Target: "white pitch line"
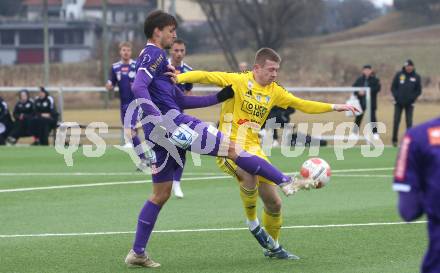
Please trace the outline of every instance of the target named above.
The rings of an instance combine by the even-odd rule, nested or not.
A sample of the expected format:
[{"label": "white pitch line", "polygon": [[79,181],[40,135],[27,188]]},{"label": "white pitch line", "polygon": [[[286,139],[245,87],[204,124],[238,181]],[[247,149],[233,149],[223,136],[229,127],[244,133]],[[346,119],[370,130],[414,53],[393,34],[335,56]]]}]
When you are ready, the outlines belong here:
[{"label": "white pitch line", "polygon": [[[95,187],[105,186],[120,185],[127,185],[134,184],[151,183],[153,180],[136,180],[134,181],[128,181],[106,182],[83,184],[60,185],[54,186],[32,187],[21,188],[5,189],[0,190],[0,193],[16,192],[35,191],[45,190],[64,189],[72,188]],[[351,171],[352,172],[376,171],[383,170],[390,170],[393,168],[370,168],[366,169],[357,169],[335,170],[331,171],[334,173],[342,173]],[[198,177],[182,178],[182,181],[202,180],[219,179],[231,178],[231,176],[225,176],[220,176]],[[288,174],[293,174],[292,172]]]},{"label": "white pitch line", "polygon": [[377,178],[391,178],[394,176],[392,175],[386,175],[368,174],[334,174],[333,177],[361,177],[370,178],[368,177]]},{"label": "white pitch line", "polygon": [[394,167],[385,167],[381,168],[373,168],[355,169],[348,169],[336,170],[332,170],[332,173],[339,173],[356,172],[361,172],[378,171],[385,171],[394,170]]},{"label": "white pitch line", "polygon": [[[126,175],[139,176],[144,175],[144,173],[140,172],[63,172],[65,173],[58,172],[54,172],[44,173],[40,172],[20,173],[12,172],[9,172],[5,173],[0,173],[0,177],[3,176],[128,176]],[[222,174],[219,172],[199,172],[201,173],[193,172],[186,172],[183,174],[188,175],[215,175]]]},{"label": "white pitch line", "polygon": [[[72,188],[95,187],[103,186],[120,185],[140,184],[147,183],[152,183],[152,180],[137,180],[135,181],[128,181],[108,182],[96,183],[84,184],[62,185],[54,186],[34,187],[20,188],[8,189],[4,189],[0,190],[0,193],[15,192],[33,191],[46,190],[63,189]],[[180,179],[183,181],[200,180],[223,179],[228,178],[233,178],[230,176],[212,176],[208,177],[200,177],[184,178]]]},{"label": "white pitch line", "polygon": [[[109,176],[130,175],[137,176],[144,174],[140,172],[28,172],[30,173],[22,172],[8,172],[6,173],[0,173],[0,177],[3,176]],[[389,167],[385,168],[375,168],[355,169],[337,170],[333,170],[332,173],[357,172],[380,171],[385,171],[392,170],[395,168]],[[185,175],[217,175],[222,174],[219,172],[184,172]]]},{"label": "white pitch line", "polygon": [[[403,225],[420,224],[424,224],[428,222],[424,221],[416,221],[411,223],[403,222],[362,223],[340,224],[316,225],[309,225],[287,226],[281,228],[284,229],[304,229],[335,228],[358,227],[386,226],[395,225]],[[127,234],[134,234],[134,231],[112,231],[108,232],[96,232],[74,233],[52,233],[30,234],[14,234],[0,235],[0,238],[44,237],[84,236],[114,235]],[[245,230],[249,229],[245,227],[234,227],[232,228],[216,228],[194,229],[182,229],[178,230],[174,229],[170,230],[162,230],[152,231],[155,233],[185,233],[208,232],[238,231]]]}]

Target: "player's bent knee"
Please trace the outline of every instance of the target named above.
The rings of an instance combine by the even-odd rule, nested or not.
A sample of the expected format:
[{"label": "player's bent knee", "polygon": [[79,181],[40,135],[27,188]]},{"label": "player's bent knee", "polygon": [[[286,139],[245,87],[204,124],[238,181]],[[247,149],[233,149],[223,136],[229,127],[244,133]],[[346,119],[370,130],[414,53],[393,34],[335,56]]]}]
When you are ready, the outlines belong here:
[{"label": "player's bent knee", "polygon": [[166,192],[155,193],[151,196],[150,200],[154,203],[160,206],[164,205],[170,197],[171,193],[171,192],[166,191]]},{"label": "player's bent knee", "polygon": [[281,199],[277,198],[275,199],[269,200],[264,203],[265,206],[268,211],[274,213],[278,213],[280,212],[282,207],[282,203]]},{"label": "player's bent knee", "polygon": [[241,148],[235,142],[231,141],[229,144],[228,151],[228,158],[235,161],[241,151]]}]

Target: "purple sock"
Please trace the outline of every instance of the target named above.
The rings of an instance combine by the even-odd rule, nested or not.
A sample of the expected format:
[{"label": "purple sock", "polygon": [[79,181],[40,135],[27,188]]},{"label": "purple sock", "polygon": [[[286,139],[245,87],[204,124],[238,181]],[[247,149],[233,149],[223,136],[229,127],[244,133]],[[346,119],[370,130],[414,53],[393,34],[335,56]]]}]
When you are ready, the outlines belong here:
[{"label": "purple sock", "polygon": [[143,207],[139,215],[138,220],[137,228],[135,236],[135,240],[133,244],[133,249],[136,254],[141,254],[145,253],[145,249],[152,231],[154,227],[157,217],[161,209],[161,207],[155,204],[148,200]]},{"label": "purple sock", "polygon": [[133,136],[132,139],[133,145],[137,154],[141,160],[146,159],[145,154],[142,148],[140,140],[138,136]]},{"label": "purple sock", "polygon": [[255,155],[252,155],[245,151],[242,151],[235,161],[238,166],[247,172],[254,175],[258,175],[263,177],[279,185],[283,183],[288,182],[291,178],[285,175],[271,164],[262,158]]}]

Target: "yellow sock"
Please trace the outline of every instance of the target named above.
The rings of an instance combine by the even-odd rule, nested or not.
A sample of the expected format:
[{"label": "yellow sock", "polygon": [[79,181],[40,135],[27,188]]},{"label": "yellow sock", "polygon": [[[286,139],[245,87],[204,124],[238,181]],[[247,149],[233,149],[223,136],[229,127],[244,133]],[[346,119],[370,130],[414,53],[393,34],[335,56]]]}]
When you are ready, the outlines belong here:
[{"label": "yellow sock", "polygon": [[263,221],[263,225],[265,229],[272,237],[275,241],[278,241],[280,234],[281,227],[282,223],[282,217],[281,212],[277,213],[273,213],[269,212],[265,209],[264,208],[262,220]]},{"label": "yellow sock", "polygon": [[255,221],[257,218],[257,214],[256,209],[258,194],[258,190],[257,188],[250,190],[246,189],[240,185],[240,195],[246,215],[248,220],[251,221]]}]

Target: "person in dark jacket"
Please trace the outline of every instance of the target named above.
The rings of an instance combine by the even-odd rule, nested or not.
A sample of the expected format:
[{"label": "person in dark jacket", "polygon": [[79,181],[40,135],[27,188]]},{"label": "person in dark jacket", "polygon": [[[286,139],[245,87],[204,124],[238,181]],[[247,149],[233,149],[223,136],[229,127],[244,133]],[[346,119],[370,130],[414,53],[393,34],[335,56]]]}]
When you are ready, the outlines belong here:
[{"label": "person in dark jacket", "polygon": [[6,141],[10,144],[15,144],[21,136],[27,136],[31,135],[30,128],[30,124],[34,115],[34,105],[33,101],[29,98],[29,92],[26,90],[21,90],[18,94],[19,100],[15,106],[13,112],[14,122],[12,130]]},{"label": "person in dark jacket", "polygon": [[55,128],[58,120],[58,113],[55,106],[53,96],[52,98],[44,87],[40,87],[40,91],[38,97],[35,98],[35,116],[32,121],[31,129],[34,137],[34,145],[48,145],[48,139],[50,131]]},{"label": "person in dark jacket", "polygon": [[398,140],[398,134],[399,126],[401,118],[402,111],[405,110],[406,124],[408,129],[412,127],[414,104],[418,97],[421,95],[422,91],[421,78],[416,72],[414,64],[412,60],[407,60],[404,65],[401,71],[397,72],[392,83],[391,89],[395,102],[393,127],[392,142],[394,146],[397,146]]},{"label": "person in dark jacket", "polygon": [[7,103],[4,101],[2,97],[0,97],[0,145],[5,145],[6,138],[11,128],[12,124],[12,120],[9,111]]},{"label": "person in dark jacket", "polygon": [[[285,128],[284,127],[285,124],[290,122],[290,115],[294,113],[295,109],[289,107],[285,109],[277,106],[273,107],[268,116],[266,120],[268,120],[272,118],[275,118],[275,122],[280,124],[281,128]],[[273,142],[271,146],[276,147],[280,146],[280,142],[278,133],[278,129],[274,129],[273,136]],[[266,124],[263,124],[262,128],[264,128]]]},{"label": "person in dark jacket", "polygon": [[[373,70],[371,65],[364,65],[362,71],[362,75],[354,82],[353,87],[370,87],[371,100],[369,105],[367,108],[366,96],[366,92],[364,91],[355,92],[355,95],[358,99],[360,103],[363,113],[355,117],[355,123],[359,128],[362,121],[365,111],[369,107],[371,110],[371,122],[377,122],[376,114],[377,104],[377,96],[381,89],[381,84],[379,78],[375,74]],[[377,127],[374,125],[372,130],[375,137],[378,137],[377,132]]]}]

